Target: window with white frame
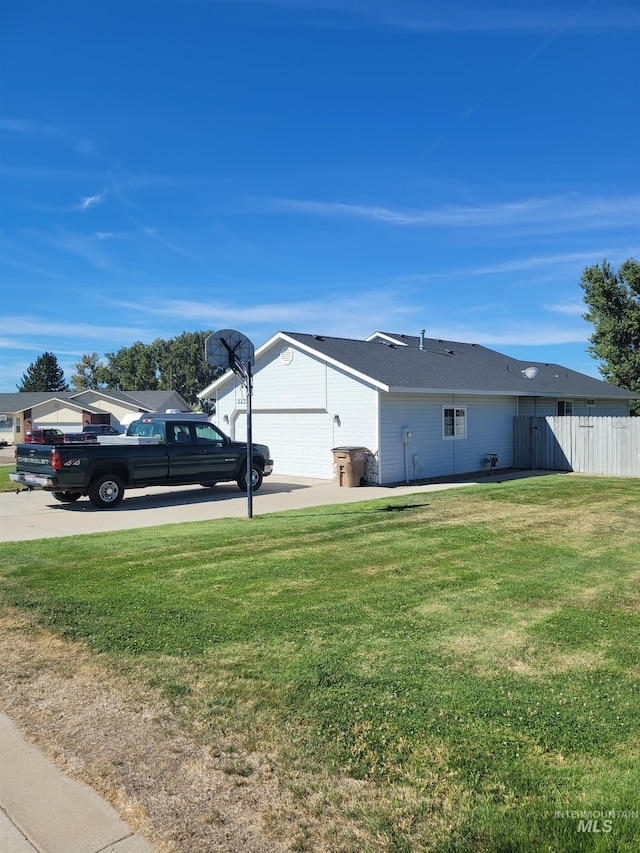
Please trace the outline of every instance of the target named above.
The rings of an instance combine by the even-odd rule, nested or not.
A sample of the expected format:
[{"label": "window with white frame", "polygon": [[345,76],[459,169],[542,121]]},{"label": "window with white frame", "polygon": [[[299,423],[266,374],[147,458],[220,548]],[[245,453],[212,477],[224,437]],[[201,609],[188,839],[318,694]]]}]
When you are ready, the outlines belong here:
[{"label": "window with white frame", "polygon": [[572,416],[573,404],[571,400],[557,400],[557,416]]},{"label": "window with white frame", "polygon": [[442,406],[442,435],[443,439],[462,439],[467,437],[467,410],[465,406]]}]

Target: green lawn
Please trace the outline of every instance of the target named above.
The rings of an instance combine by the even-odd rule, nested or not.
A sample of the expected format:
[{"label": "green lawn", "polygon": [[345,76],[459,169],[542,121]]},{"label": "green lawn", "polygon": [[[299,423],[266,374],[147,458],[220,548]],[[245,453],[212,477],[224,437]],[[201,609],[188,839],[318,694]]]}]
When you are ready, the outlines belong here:
[{"label": "green lawn", "polygon": [[[281,781],[293,791],[300,819],[321,813],[298,850],[471,852],[634,851],[640,849],[640,627],[640,480],[552,476],[394,498],[282,514],[5,545],[1,549],[0,598],[37,622],[112,658],[113,665],[170,696],[193,737],[206,740],[223,731],[243,748],[273,753]],[[345,779],[361,780],[361,797],[346,793]]]},{"label": "green lawn", "polygon": [[0,465],[0,492],[8,492],[15,491],[18,486],[9,479],[9,474],[15,471],[15,465]]}]

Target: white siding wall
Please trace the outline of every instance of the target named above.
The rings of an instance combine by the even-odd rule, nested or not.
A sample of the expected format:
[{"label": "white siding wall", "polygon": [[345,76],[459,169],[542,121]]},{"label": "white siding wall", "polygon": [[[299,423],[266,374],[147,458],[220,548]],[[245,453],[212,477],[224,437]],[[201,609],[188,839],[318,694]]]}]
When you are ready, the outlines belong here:
[{"label": "white siding wall", "polygon": [[378,452],[378,393],[377,389],[359,382],[341,371],[329,367],[327,377],[327,400],[330,414],[339,416],[334,426],[334,446],[358,446],[365,447],[375,456]]},{"label": "white siding wall", "polygon": [[[498,453],[500,467],[512,466],[513,418],[516,413],[516,398],[451,395],[381,395],[381,431],[380,482],[386,483],[450,475],[487,469],[484,459],[487,453]],[[443,439],[442,434],[442,408],[444,406],[465,406],[467,411],[467,438]],[[401,440],[403,427],[411,431],[413,439],[405,446]]]},{"label": "white siding wall", "polygon": [[[314,357],[291,347],[293,358],[288,362],[281,358],[281,347],[262,356],[254,371],[254,391],[252,403],[254,415],[254,441],[268,443],[275,462],[274,471],[304,476],[305,457],[309,457],[308,476],[333,477],[332,448],[338,446],[365,446],[375,457],[378,448],[377,425],[377,391]],[[219,393],[216,406],[215,423],[233,438],[240,440],[246,439],[246,395],[239,380],[232,378]],[[283,415],[289,416],[295,425],[294,435],[295,447],[284,434]],[[305,438],[315,446],[298,446]]]}]

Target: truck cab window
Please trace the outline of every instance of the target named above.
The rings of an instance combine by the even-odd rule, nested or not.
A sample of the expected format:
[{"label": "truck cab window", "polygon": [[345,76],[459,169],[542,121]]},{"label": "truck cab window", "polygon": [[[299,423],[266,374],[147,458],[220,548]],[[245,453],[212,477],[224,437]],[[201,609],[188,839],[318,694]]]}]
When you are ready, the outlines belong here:
[{"label": "truck cab window", "polygon": [[173,430],[173,437],[174,443],[184,444],[185,443],[191,443],[191,438],[188,427],[183,425],[174,425]]},{"label": "truck cab window", "polygon": [[207,422],[203,422],[194,424],[197,440],[199,444],[214,444],[217,446],[223,446],[225,443],[225,437],[211,424]]}]

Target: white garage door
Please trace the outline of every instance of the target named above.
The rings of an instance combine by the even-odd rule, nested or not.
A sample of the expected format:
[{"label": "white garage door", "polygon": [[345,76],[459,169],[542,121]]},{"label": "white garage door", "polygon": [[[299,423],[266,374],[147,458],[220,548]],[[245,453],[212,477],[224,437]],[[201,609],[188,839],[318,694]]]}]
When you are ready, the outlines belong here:
[{"label": "white garage door", "polygon": [[[333,425],[331,415],[326,412],[257,412],[252,415],[253,442],[268,444],[274,463],[274,474],[326,479],[333,479],[333,456],[331,452],[333,437]],[[236,440],[246,440],[246,415],[241,413],[236,420],[235,433]]]}]

